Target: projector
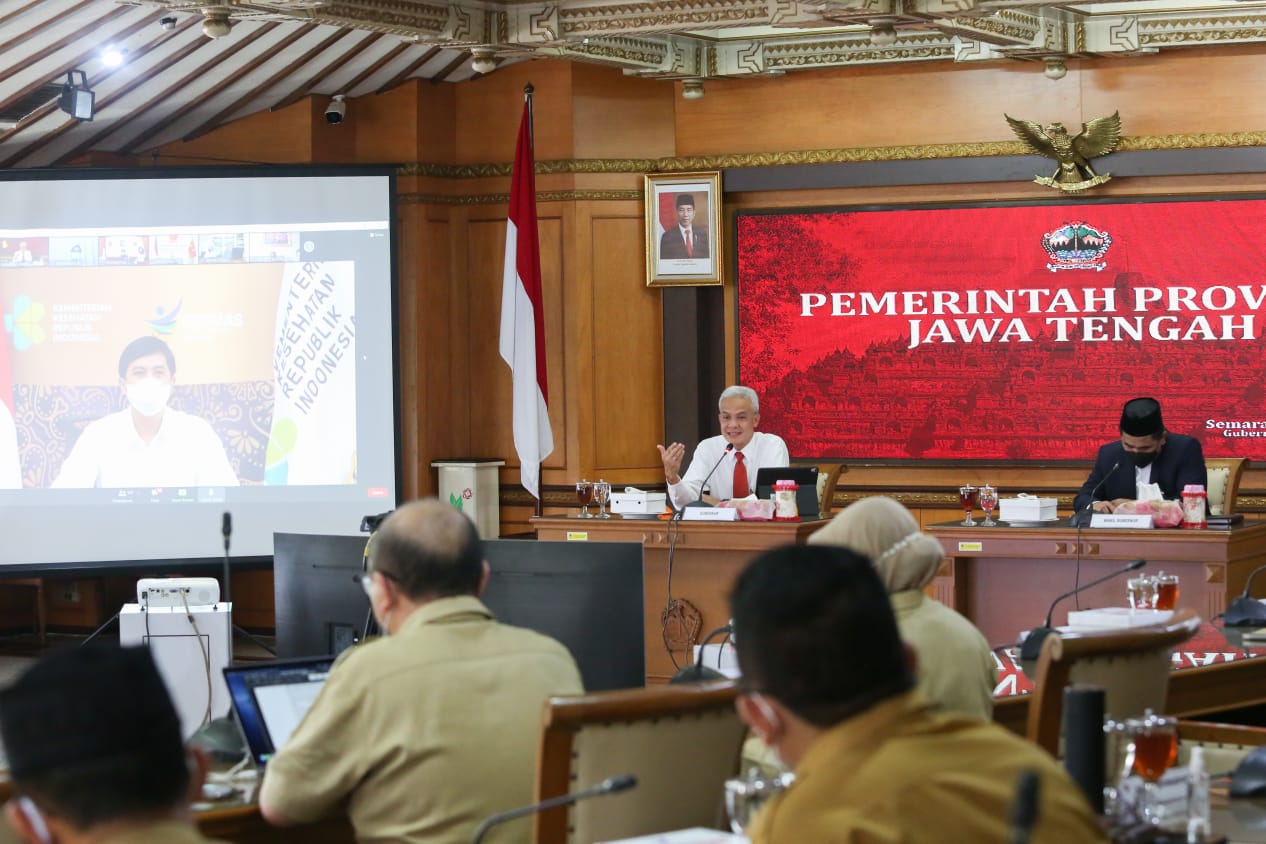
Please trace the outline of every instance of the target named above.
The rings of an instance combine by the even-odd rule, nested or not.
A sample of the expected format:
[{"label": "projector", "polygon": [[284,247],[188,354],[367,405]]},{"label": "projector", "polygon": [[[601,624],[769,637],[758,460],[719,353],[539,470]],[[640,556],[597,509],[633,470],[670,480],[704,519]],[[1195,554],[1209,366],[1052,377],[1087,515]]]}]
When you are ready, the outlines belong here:
[{"label": "projector", "polygon": [[142,609],[198,607],[212,606],[219,602],[220,596],[219,583],[215,578],[145,578],[137,582],[137,601]]}]

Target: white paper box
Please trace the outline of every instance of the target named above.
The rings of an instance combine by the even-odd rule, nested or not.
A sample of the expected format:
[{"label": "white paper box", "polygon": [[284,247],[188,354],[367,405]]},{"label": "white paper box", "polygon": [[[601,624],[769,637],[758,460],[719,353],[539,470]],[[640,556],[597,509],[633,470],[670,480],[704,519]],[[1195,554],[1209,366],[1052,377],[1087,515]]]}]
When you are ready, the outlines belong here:
[{"label": "white paper box", "polygon": [[1174,614],[1171,610],[1134,609],[1126,607],[1109,607],[1097,609],[1078,611],[1070,611],[1068,615],[1069,628],[1080,631],[1093,630],[1122,629],[1167,623]]},{"label": "white paper box", "polygon": [[658,514],[664,512],[666,507],[666,493],[631,492],[611,492],[609,503],[611,512],[617,514]]},{"label": "white paper box", "polygon": [[1000,502],[1000,509],[999,518],[1003,521],[1049,521],[1057,519],[1057,498],[1003,498]]}]

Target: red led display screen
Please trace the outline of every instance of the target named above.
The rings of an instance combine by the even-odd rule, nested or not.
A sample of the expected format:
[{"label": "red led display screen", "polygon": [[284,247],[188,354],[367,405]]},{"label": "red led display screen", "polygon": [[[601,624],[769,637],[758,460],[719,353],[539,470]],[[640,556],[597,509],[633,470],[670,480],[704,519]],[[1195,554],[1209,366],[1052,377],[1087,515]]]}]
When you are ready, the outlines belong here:
[{"label": "red led display screen", "polygon": [[1129,398],[1149,394],[1161,400],[1167,429],[1199,438],[1208,456],[1266,456],[1266,198],[1145,202],[1078,201],[1059,204],[741,213],[736,220],[738,378],[761,395],[761,429],[782,435],[796,458],[1045,461],[1091,459],[1098,444],[1116,437],[1121,405]]}]

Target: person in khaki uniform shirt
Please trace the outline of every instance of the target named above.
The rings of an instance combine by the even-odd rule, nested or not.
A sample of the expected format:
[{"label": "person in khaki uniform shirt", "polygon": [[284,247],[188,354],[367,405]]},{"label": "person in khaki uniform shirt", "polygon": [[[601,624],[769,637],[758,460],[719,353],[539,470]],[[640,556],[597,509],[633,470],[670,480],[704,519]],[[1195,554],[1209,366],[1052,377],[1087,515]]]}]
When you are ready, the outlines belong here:
[{"label": "person in khaki uniform shirt", "polygon": [[41,659],[0,695],[0,735],[7,757],[15,797],[4,807],[7,821],[20,840],[28,844],[211,844],[194,827],[190,804],[200,793],[208,761],[200,749],[183,747],[179,718],[148,649],[100,645],[60,650]]},{"label": "person in khaki uniform shirt", "polygon": [[761,810],[749,831],[752,844],[934,844],[1009,840],[1009,813],[1020,774],[1032,770],[1040,779],[1040,804],[1030,840],[1035,844],[1107,842],[1087,801],[1059,765],[1040,748],[984,720],[935,712],[914,688],[913,652],[903,645],[885,589],[869,560],[849,550],[827,546],[791,546],[762,554],[740,575],[730,601],[742,679],[737,706],[741,717],[794,770],[795,781]]},{"label": "person in khaki uniform shirt", "polygon": [[[279,825],[316,820],[346,810],[360,842],[412,842],[416,844],[466,844],[486,816],[532,802],[542,707],[547,697],[583,692],[577,665],[562,644],[532,631],[499,624],[479,599],[489,573],[474,526],[463,513],[435,499],[409,503],[387,518],[371,543],[368,571],[363,579],[384,637],[349,650],[337,661],[320,693],[290,738],[267,765],[259,802],[265,819]],[[527,820],[498,826],[484,839],[489,842],[523,841],[530,837]]]},{"label": "person in khaki uniform shirt", "polygon": [[917,689],[934,705],[946,711],[990,720],[997,677],[992,650],[980,631],[965,617],[922,593],[943,563],[944,551],[938,540],[921,532],[915,518],[903,505],[891,498],[876,496],[859,500],[838,513],[830,523],[810,536],[807,543],[843,547],[870,558],[888,593],[902,639],[912,646],[917,656]]}]

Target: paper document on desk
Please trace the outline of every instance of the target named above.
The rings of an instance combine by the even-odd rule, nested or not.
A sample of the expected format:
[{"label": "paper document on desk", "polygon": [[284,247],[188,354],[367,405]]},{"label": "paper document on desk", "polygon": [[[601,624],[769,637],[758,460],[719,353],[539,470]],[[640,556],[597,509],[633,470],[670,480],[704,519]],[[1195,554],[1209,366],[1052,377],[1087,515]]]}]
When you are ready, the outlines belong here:
[{"label": "paper document on desk", "polygon": [[1082,611],[1070,611],[1068,618],[1068,629],[1079,632],[1091,630],[1124,629],[1166,623],[1173,615],[1173,610],[1134,609],[1127,607],[1108,607]]},{"label": "paper document on desk", "polygon": [[749,844],[749,839],[743,836],[726,833],[716,830],[701,828],[687,829],[628,839],[621,839],[617,841],[599,842],[597,844]]}]

